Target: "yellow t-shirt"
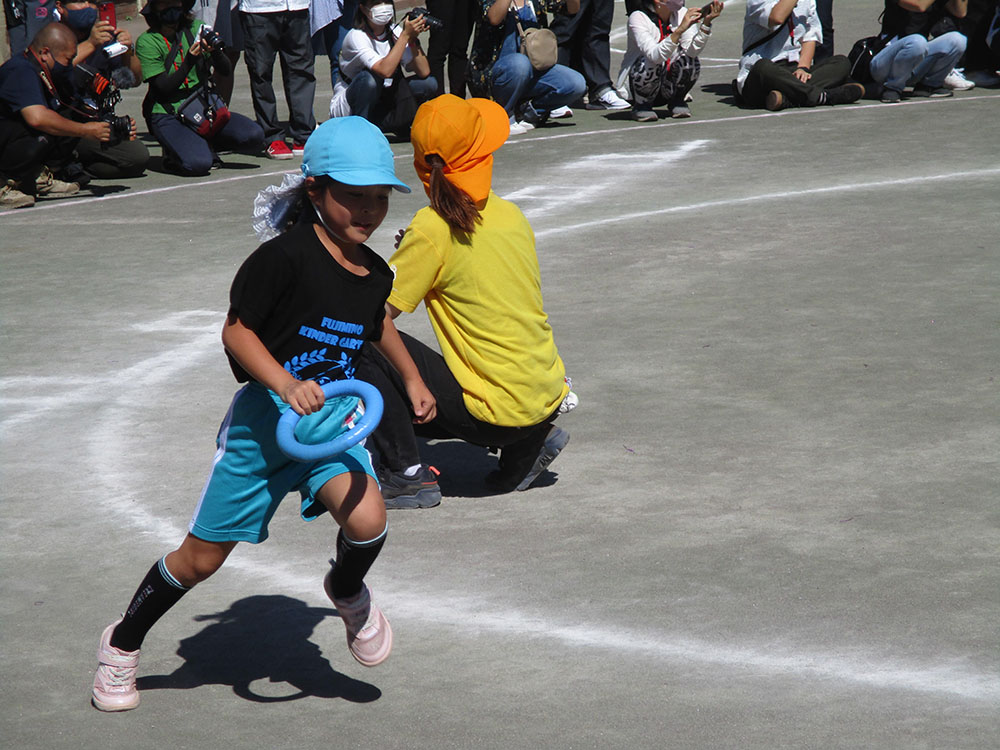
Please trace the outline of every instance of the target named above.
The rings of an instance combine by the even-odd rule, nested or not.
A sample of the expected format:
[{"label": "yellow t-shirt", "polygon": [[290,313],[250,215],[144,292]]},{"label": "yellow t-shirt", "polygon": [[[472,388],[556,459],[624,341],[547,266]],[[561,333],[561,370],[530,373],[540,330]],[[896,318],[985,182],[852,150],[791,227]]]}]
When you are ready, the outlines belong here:
[{"label": "yellow t-shirt", "polygon": [[463,390],[466,409],[480,421],[502,426],[526,426],[537,424],[555,410],[568,391],[564,365],[558,353],[543,305],[533,230],[519,208],[490,191],[481,221],[465,245],[453,236],[447,223],[430,207],[418,211],[390,262],[396,278],[388,301],[402,311],[412,312],[423,299],[446,363]]}]

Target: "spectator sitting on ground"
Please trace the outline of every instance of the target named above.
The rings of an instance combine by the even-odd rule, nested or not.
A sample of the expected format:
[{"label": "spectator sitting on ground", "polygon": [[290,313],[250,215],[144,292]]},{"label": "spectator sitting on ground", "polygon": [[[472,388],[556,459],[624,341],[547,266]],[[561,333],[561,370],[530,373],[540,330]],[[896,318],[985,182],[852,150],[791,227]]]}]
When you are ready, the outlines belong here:
[{"label": "spectator sitting on ground", "polygon": [[[108,79],[119,89],[134,88],[141,80],[141,65],[136,55],[130,34],[127,30],[117,28],[107,21],[100,19],[96,3],[91,0],[69,0],[57,3],[57,14],[60,20],[74,32],[78,42],[74,65],[84,65]],[[150,157],[148,149],[141,140],[123,140],[113,145],[102,143],[92,138],[82,138],[76,146],[76,157],[87,174],[95,178],[109,180],[139,177],[143,174]]]},{"label": "spectator sitting on ground", "polygon": [[[56,179],[50,166],[64,164],[70,157],[79,138],[87,137],[103,142],[111,140],[111,126],[103,121],[78,122],[63,116],[58,110],[72,98],[71,74],[77,47],[76,37],[68,27],[59,23],[51,23],[41,29],[25,51],[0,66],[0,209],[19,208],[34,205],[36,196],[55,198],[76,194],[80,188],[79,182]],[[130,138],[136,137],[133,122]]]},{"label": "spectator sitting on ground", "polygon": [[638,121],[654,121],[658,118],[652,107],[667,105],[672,118],[686,118],[692,114],[684,99],[699,77],[701,65],[698,57],[708,40],[713,22],[721,13],[724,6],[721,0],[710,3],[706,15],[702,18],[702,10],[684,8],[684,0],[643,0],[641,9],[633,11],[628,17],[628,48],[618,77],[617,88],[633,101],[632,117]]},{"label": "spectator sitting on ground", "polygon": [[[141,61],[144,81],[150,85],[143,107],[143,112],[150,130],[163,149],[165,168],[186,175],[204,175],[221,162],[215,150],[222,149],[259,153],[263,149],[264,133],[260,126],[245,116],[229,111],[211,87],[211,65],[227,71],[229,63],[222,48],[211,46],[201,35],[202,22],[191,15],[194,0],[151,0],[142,11],[150,28],[136,41],[137,53]],[[186,102],[200,108],[204,119],[200,127],[178,115]]]},{"label": "spectator sitting on ground", "polygon": [[[409,130],[418,106],[437,94],[438,83],[430,74],[429,62],[420,45],[418,35],[429,28],[423,16],[403,19],[398,37],[393,27],[395,10],[391,0],[363,0],[355,16],[355,27],[347,35],[342,46],[339,74],[330,107],[331,118],[353,115],[364,117],[387,133],[394,133],[402,139],[409,138]],[[404,69],[415,74],[408,78],[403,75]]]},{"label": "spectator sitting on ground", "polygon": [[[558,63],[543,71],[535,69],[527,56],[520,52],[520,35],[517,28],[518,23],[525,29],[547,25],[546,14],[534,0],[482,0],[482,14],[471,52],[469,88],[475,97],[491,98],[503,107],[509,116],[510,135],[519,135],[545,123],[554,111],[580,98],[586,90],[586,79],[577,71]],[[566,7],[567,13],[576,13],[579,7],[579,0],[568,0]]]},{"label": "spectator sitting on ground", "polygon": [[870,62],[870,75],[875,82],[882,85],[881,100],[886,103],[900,102],[904,88],[913,87],[913,96],[936,97],[953,96],[952,90],[944,86],[944,81],[966,49],[967,38],[959,31],[955,19],[962,19],[967,13],[967,0],[886,0],[880,39],[884,46]]},{"label": "spectator sitting on ground", "polygon": [[815,0],[747,0],[743,34],[743,49],[738,75],[735,82],[739,100],[746,106],[777,111],[789,106],[805,107],[855,102],[864,95],[865,89],[860,83],[848,82],[851,63],[845,55],[835,55],[814,64],[815,49],[823,37]]}]

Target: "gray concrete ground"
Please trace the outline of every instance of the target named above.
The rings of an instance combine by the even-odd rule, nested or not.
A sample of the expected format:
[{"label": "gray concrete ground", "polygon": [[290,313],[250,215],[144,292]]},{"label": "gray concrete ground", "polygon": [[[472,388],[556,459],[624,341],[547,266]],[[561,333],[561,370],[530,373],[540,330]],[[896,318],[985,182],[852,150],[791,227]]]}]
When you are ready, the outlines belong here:
[{"label": "gray concrete ground", "polygon": [[[460,443],[428,446],[447,496],[436,510],[391,513],[389,542],[369,579],[398,636],[388,663],[370,671],[352,661],[320,584],[336,528],[327,518],[304,526],[290,500],[277,515],[267,544],[239,547],[221,573],[186,597],[152,632],[144,645],[138,711],[104,716],[87,703],[99,632],[124,606],[146,568],[181,539],[213,453],[213,436],[234,388],[218,339],[232,274],[254,245],[248,221],[252,197],[294,164],[235,156],[207,179],[188,180],[157,173],[91,195],[0,215],[3,521],[0,746],[12,748],[374,747],[379,748],[994,748],[1000,735],[997,406],[1000,152],[995,130],[1000,91],[975,90],[947,100],[764,113],[737,110],[718,91],[732,77],[743,8],[734,4],[720,20],[689,121],[643,126],[592,113],[509,142],[497,155],[495,188],[523,205],[537,232],[547,309],[582,405],[561,421],[573,440],[537,487],[522,494],[489,497],[480,480],[493,459]],[[876,11],[859,2],[837,3],[839,49],[873,28]],[[388,256],[393,235],[426,200],[419,191],[397,197],[373,245]],[[422,310],[399,325],[431,341]],[[398,171],[415,186],[407,144],[398,144]],[[250,111],[244,82],[235,107]]]}]

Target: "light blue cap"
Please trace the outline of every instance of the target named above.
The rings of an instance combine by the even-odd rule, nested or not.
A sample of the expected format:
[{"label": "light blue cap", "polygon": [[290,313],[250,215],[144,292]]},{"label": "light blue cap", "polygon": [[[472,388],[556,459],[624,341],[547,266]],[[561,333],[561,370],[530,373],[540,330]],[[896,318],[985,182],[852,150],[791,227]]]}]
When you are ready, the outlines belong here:
[{"label": "light blue cap", "polygon": [[385,136],[377,127],[364,118],[356,116],[331,118],[315,129],[306,142],[303,155],[302,172],[305,177],[326,175],[341,183],[355,186],[388,185],[402,192],[409,193],[411,189],[395,176],[393,154]]}]

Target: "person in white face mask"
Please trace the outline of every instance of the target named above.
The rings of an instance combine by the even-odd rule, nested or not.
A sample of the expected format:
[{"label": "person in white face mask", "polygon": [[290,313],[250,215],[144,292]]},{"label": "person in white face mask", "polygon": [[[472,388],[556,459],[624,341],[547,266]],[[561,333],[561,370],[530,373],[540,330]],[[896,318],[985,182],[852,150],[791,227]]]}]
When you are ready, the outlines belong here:
[{"label": "person in white face mask", "polygon": [[684,100],[700,76],[700,62],[698,58],[709,38],[713,21],[721,14],[723,7],[721,0],[715,0],[702,8],[686,8],[683,0],[642,0],[641,7],[630,14],[628,20],[628,47],[617,79],[617,88],[633,101],[632,117],[638,121],[654,121],[659,118],[652,107],[667,105],[670,116],[676,118],[690,117],[692,112]]},{"label": "person in white face mask", "polygon": [[[355,16],[355,28],[348,33],[341,48],[339,73],[330,107],[330,117],[361,116],[378,126],[383,132],[392,133],[403,139],[408,139],[410,126],[420,104],[436,95],[438,83],[430,73],[429,62],[420,45],[418,35],[428,29],[428,23],[422,15],[412,18],[407,17],[394,27],[395,9],[392,3],[385,0],[363,0]],[[412,74],[409,78],[403,75],[404,70]]]}]

